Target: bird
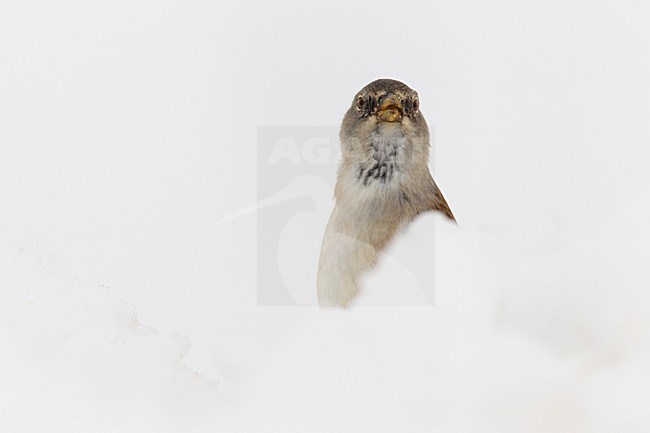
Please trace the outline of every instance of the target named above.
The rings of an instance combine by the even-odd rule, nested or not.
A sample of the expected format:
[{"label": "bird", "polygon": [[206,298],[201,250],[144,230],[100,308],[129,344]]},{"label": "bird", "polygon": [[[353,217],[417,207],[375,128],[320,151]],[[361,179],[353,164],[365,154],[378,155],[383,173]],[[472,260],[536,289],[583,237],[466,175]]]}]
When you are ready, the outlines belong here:
[{"label": "bird", "polygon": [[369,83],[356,94],[343,119],[339,134],[341,153],[334,193],[335,204],[326,226],[319,259],[317,278],[317,297],[320,306],[347,306],[359,293],[359,278],[374,267],[382,252],[399,231],[424,212],[438,211],[455,223],[456,219],[430,172],[428,167],[430,136],[428,125],[420,109],[420,101],[418,93],[402,82],[393,79],[383,78]]}]

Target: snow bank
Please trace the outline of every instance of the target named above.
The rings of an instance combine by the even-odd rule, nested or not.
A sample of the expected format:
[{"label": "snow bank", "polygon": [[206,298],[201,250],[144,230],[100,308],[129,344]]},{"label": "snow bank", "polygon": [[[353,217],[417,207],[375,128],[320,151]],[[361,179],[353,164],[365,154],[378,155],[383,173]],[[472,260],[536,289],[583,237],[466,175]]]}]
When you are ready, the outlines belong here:
[{"label": "snow bank", "polygon": [[[190,370],[182,363],[190,342],[181,336],[165,336],[139,324],[133,307],[119,300],[109,289],[57,276],[47,260],[31,254],[23,239],[3,234],[0,250],[0,284],[2,419],[7,431],[96,431],[359,432],[582,432],[644,432],[650,424],[649,324],[650,278],[647,272],[650,206],[641,204],[622,213],[607,227],[567,247],[559,247],[551,218],[541,217],[522,226],[487,230],[456,228],[433,216],[425,216],[415,224],[425,227],[435,223],[437,260],[435,304],[423,307],[366,307],[321,311],[312,307],[263,308],[237,305],[234,314],[257,322],[256,332],[232,332],[232,337],[215,340],[212,353],[223,354],[224,363],[239,362],[238,375],[229,375],[226,367],[219,383]],[[226,326],[219,317],[204,325],[205,332]]]},{"label": "snow bank", "polygon": [[139,324],[134,306],[118,299],[109,288],[85,283],[57,275],[52,262],[32,253],[30,243],[20,236],[0,230],[0,346],[3,352],[0,367],[0,416],[3,432],[67,432],[164,431],[182,420],[186,423],[197,411],[196,406],[212,400],[218,383],[189,369],[181,362],[189,347],[188,339],[178,335],[161,335],[156,330]]}]

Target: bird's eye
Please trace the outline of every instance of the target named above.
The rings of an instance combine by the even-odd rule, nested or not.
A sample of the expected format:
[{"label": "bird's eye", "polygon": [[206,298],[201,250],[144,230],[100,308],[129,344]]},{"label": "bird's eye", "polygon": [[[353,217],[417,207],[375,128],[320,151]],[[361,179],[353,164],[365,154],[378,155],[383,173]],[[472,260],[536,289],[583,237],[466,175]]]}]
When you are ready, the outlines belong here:
[{"label": "bird's eye", "polygon": [[418,98],[414,98],[413,101],[412,108],[413,106],[413,112],[416,113],[418,112],[419,108],[419,102]]},{"label": "bird's eye", "polygon": [[365,103],[365,99],[361,96],[360,95],[357,99],[356,106],[358,110],[360,110],[364,107]]}]

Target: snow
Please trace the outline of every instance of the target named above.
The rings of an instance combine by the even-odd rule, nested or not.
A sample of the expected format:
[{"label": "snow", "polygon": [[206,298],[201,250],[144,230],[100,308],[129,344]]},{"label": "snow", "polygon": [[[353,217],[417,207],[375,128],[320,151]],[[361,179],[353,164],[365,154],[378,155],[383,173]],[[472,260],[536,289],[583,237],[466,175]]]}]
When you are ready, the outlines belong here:
[{"label": "snow", "polygon": [[[139,323],[134,307],[120,299],[110,288],[60,276],[55,264],[32,251],[33,246],[22,237],[2,231],[0,282],[3,360],[3,424],[13,431],[216,431],[266,432],[337,431],[579,432],[644,431],[650,420],[647,409],[650,349],[646,263],[650,206],[638,205],[613,220],[609,228],[564,248],[526,248],[516,229],[479,233],[449,225],[439,216],[425,215],[392,248],[396,249],[421,227],[436,228],[438,275],[434,305],[415,307],[352,307],[344,311],[303,307],[240,307],[238,314],[256,316],[258,331],[240,332],[220,316],[201,325],[208,334],[224,325],[233,335],[215,338],[214,363],[224,368],[218,379],[193,370],[184,363],[191,343],[185,336],[163,334]],[[541,220],[540,231],[550,227]]]},{"label": "snow", "polygon": [[184,365],[182,361],[190,346],[188,339],[179,335],[162,335],[138,322],[135,308],[117,297],[110,288],[85,283],[57,274],[48,260],[34,254],[26,240],[2,230],[0,234],[0,313],[2,358],[0,406],[3,428],[8,431],[153,431],[163,429],[179,414],[192,413],[197,402],[212,396],[218,384],[217,380],[206,378]]},{"label": "snow", "polygon": [[[360,432],[575,433],[646,432],[649,424],[649,218],[650,69],[647,4],[633,0],[598,4],[582,0],[535,2],[492,1],[382,2],[174,2],[5,1],[0,4],[0,425],[1,432]],[[402,234],[367,281],[359,304],[343,311],[314,307],[316,262],[325,221],[331,209],[337,143],[313,141],[313,154],[296,151],[290,164],[266,165],[262,126],[274,125],[289,144],[335,134],[354,92],[381,75],[402,80],[417,90],[434,139],[430,167],[461,225],[456,227],[433,215],[423,216]],[[277,250],[258,264],[258,219],[289,203],[295,207],[277,231]],[[264,279],[270,262],[287,290],[287,302],[275,307],[259,302],[258,294],[276,287]],[[436,255],[434,273],[428,268],[426,251]]]}]

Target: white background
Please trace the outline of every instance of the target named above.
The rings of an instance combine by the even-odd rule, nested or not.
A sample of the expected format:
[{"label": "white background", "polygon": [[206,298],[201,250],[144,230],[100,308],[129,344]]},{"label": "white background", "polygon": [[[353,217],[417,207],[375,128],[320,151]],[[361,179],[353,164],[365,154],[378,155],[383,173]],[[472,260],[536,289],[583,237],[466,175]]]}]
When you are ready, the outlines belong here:
[{"label": "white background", "polygon": [[[42,385],[25,365],[52,365],[48,356],[98,357],[94,342],[105,340],[102,324],[72,351],[63,343],[41,354],[23,334],[36,335],[34,342],[51,341],[41,330],[94,302],[98,312],[123,308],[101,303],[92,289],[67,303],[69,280],[109,287],[112,295],[136,307],[139,321],[165,335],[183,334],[192,345],[184,361],[205,377],[219,381],[203,398],[185,390],[206,419],[163,411],[153,391],[128,410],[119,405],[121,390],[102,395],[104,404],[87,403],[83,413],[101,413],[113,406],[111,422],[123,429],[136,417],[141,432],[163,416],[175,416],[169,432],[213,427],[219,431],[601,431],[641,431],[647,416],[634,387],[648,378],[633,365],[647,359],[647,321],[641,313],[648,278],[643,270],[647,232],[650,141],[650,4],[640,1],[600,2],[575,1],[293,2],[106,1],[4,2],[0,6],[0,229],[3,233],[3,322],[16,346],[6,345],[25,369],[17,376],[8,356],[5,371],[25,397],[17,400],[0,384],[7,412],[23,431],[33,431],[23,417],[51,420],[63,431],[101,431],[90,416],[86,424],[76,424],[78,395],[53,392],[26,413]],[[460,232],[443,226],[442,243],[458,250],[441,262],[452,275],[441,280],[441,305],[423,310],[379,309],[326,314],[310,308],[278,309],[256,307],[256,238],[254,213],[225,226],[217,221],[256,201],[256,132],[258,125],[338,125],[356,91],[379,76],[400,79],[420,92],[422,110],[434,132],[433,172],[461,224]],[[20,275],[13,267],[27,250],[63,278],[54,282],[33,270]],[[126,357],[121,371],[108,361],[102,374],[126,383],[139,381]],[[21,322],[27,302],[40,303],[44,322]],[[94,313],[79,322],[64,322],[69,335],[82,335]],[[157,369],[159,375],[141,385],[154,389],[172,373]],[[67,371],[83,385],[100,373]],[[65,373],[53,366],[43,380],[57,382]],[[615,391],[628,392],[629,405],[616,406]],[[320,242],[322,231],[307,235],[304,242]],[[101,394],[102,384],[83,391]],[[459,302],[446,308],[445,295]]]}]

